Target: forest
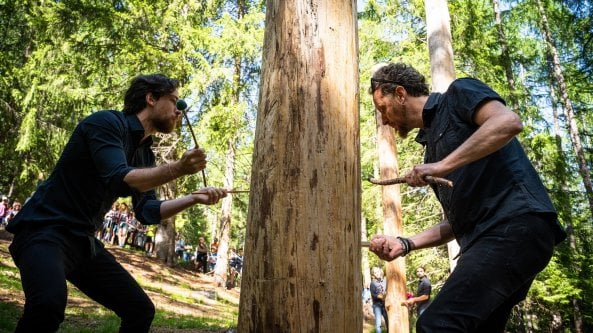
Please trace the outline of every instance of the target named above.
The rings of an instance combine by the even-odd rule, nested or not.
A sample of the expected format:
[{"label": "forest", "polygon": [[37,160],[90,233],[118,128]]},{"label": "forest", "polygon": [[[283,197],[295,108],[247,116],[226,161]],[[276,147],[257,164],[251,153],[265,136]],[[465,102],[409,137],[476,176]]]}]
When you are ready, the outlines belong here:
[{"label": "forest", "polygon": [[[237,0],[115,0],[107,1],[85,0],[0,0],[1,34],[0,89],[0,193],[22,203],[51,172],[76,124],[91,113],[106,109],[122,110],[124,91],[137,74],[162,73],[181,80],[181,96],[189,103],[188,115],[200,146],[206,150],[209,162],[205,171],[209,186],[244,189],[250,187],[262,62],[267,1]],[[516,306],[506,330],[510,332],[593,332],[593,186],[591,178],[593,156],[593,0],[449,0],[448,5],[455,77],[475,77],[492,86],[521,118],[525,127],[518,137],[553,200],[569,238],[557,247],[551,263],[537,277],[525,301]],[[372,67],[379,63],[400,62],[411,64],[431,80],[425,5],[432,0],[358,0],[357,9],[360,126],[361,214],[367,238],[384,230],[380,188],[363,180],[377,174],[378,164],[376,113],[368,89]],[[220,239],[220,252],[245,246],[249,199],[252,193],[232,195],[220,205],[192,207],[159,228],[158,257],[171,264],[174,260],[174,241],[177,234],[194,245],[200,235]],[[405,235],[413,234],[441,221],[442,210],[430,188],[401,187],[402,223]],[[406,259],[406,277],[413,282],[416,267],[425,267],[433,284],[433,296],[451,271],[447,246],[412,252]],[[195,145],[185,120],[175,133],[158,136],[155,141],[157,164],[173,160]],[[398,169],[403,172],[422,162],[423,150],[411,134],[405,139],[397,138]],[[204,186],[200,173],[163,186],[158,193],[164,198],[174,198]],[[363,250],[361,273],[368,275],[369,267],[383,265],[377,257]],[[227,266],[214,269],[223,281]]]}]

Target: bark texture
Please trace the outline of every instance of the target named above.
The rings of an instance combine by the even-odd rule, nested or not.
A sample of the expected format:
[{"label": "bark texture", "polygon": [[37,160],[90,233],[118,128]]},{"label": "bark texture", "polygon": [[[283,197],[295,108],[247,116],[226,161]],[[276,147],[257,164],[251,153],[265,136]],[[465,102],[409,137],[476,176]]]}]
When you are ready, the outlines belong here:
[{"label": "bark texture", "polygon": [[361,304],[360,189],[358,82],[358,69],[355,1],[334,0],[320,1],[268,0],[259,105],[254,150],[239,320],[238,332],[362,332]]},{"label": "bark texture", "polygon": [[[385,306],[388,314],[389,322],[388,332],[409,332],[409,327],[408,308],[400,305],[406,298],[406,272],[405,259],[401,257],[386,264],[387,290],[387,296],[385,300]],[[394,129],[386,125],[382,125],[381,116],[377,111],[377,135],[380,179],[389,179],[396,178],[399,173],[396,139]],[[382,187],[382,204],[383,224],[384,234],[394,236],[400,236],[404,235],[402,213],[400,185],[388,185]]]}]

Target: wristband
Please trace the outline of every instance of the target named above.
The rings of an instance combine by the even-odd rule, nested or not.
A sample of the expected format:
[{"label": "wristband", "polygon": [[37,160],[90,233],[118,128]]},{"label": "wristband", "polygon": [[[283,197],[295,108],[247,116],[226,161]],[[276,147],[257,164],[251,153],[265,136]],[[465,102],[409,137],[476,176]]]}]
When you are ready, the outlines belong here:
[{"label": "wristband", "polygon": [[413,250],[413,243],[410,239],[397,236],[399,237],[395,237],[400,241],[400,243],[404,252],[402,256],[403,257],[404,257]]}]

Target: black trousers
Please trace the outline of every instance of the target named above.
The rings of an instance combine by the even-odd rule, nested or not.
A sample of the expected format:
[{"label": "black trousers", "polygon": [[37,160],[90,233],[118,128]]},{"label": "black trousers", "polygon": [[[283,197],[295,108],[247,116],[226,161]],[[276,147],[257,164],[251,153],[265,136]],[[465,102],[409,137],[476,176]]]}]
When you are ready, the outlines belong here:
[{"label": "black trousers", "polygon": [[525,214],[511,219],[484,234],[466,251],[461,256],[455,269],[433,301],[418,319],[416,328],[418,333],[500,333],[504,330],[513,306],[524,299],[537,273],[544,269],[552,257],[555,241],[553,227],[554,223],[537,214]]},{"label": "black trousers", "polygon": [[155,310],[153,303],[134,279],[96,239],[85,236],[74,236],[66,230],[48,227],[32,231],[27,230],[17,233],[10,247],[11,254],[20,271],[23,290],[26,298],[24,312],[18,323],[15,332],[55,332],[64,319],[64,313],[67,301],[67,280],[92,299],[116,313],[121,319],[120,332],[148,332],[154,316]]}]

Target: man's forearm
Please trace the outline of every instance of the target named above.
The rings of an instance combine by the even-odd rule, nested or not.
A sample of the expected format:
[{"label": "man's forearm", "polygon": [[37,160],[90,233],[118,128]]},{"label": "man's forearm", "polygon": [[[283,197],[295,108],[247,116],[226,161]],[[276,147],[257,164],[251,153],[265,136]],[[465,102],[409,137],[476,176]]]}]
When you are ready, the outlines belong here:
[{"label": "man's forearm", "polygon": [[124,177],[124,181],[131,187],[140,192],[144,192],[171,181],[179,177],[179,173],[173,164],[174,163],[170,163],[150,168],[140,168],[132,170]]},{"label": "man's forearm", "polygon": [[441,245],[446,243],[454,239],[454,236],[450,224],[445,219],[438,224],[415,235],[409,238],[413,243],[413,249],[419,249],[432,247]]},{"label": "man's forearm", "polygon": [[199,202],[196,196],[192,195],[188,195],[175,199],[163,201],[160,208],[161,219],[166,219],[194,205]]},{"label": "man's forearm", "polygon": [[500,149],[516,136],[523,128],[519,116],[515,113],[510,111],[501,103],[497,101],[490,101],[485,104],[477,111],[475,120],[479,127],[465,142],[458,147],[440,162],[445,166],[446,174],[450,172],[490,154]]}]

